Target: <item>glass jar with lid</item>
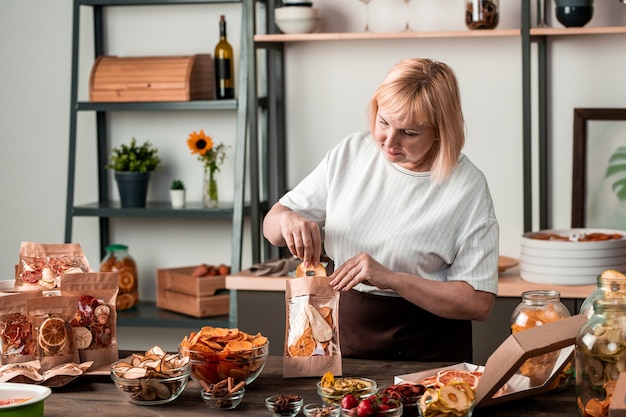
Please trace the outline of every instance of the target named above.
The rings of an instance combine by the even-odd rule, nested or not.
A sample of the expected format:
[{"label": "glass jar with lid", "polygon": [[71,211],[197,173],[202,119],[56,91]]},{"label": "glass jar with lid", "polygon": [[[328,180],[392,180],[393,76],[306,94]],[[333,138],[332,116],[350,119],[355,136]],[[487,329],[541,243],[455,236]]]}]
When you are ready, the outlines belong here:
[{"label": "glass jar with lid", "polygon": [[465,3],[466,8],[465,17],[466,26],[471,30],[482,29],[493,29],[497,27],[499,20],[499,0],[466,0]]},{"label": "glass jar with lid", "polygon": [[101,263],[100,268],[100,272],[119,272],[118,282],[119,290],[116,301],[116,307],[117,311],[129,310],[134,308],[139,304],[138,283],[138,269],[135,261],[128,252],[128,246],[120,244],[114,244],[106,247],[106,254]]},{"label": "glass jar with lid", "polygon": [[614,298],[626,298],[626,276],[621,272],[614,270],[607,270],[597,277],[597,288],[585,299],[580,308],[579,312],[589,318],[593,315],[594,309],[593,304],[597,299]]},{"label": "glass jar with lid", "polygon": [[620,372],[626,371],[626,298],[607,298],[594,301],[593,306],[594,313],[581,328],[576,339],[575,350],[577,403],[582,413],[582,409],[600,409],[606,405],[607,409]]},{"label": "glass jar with lid", "polygon": [[[513,333],[544,325],[570,316],[570,312],[561,301],[559,292],[552,290],[530,290],[522,293],[522,301],[514,310],[511,317],[511,329]],[[550,376],[558,358],[560,351],[555,351],[527,359],[520,368],[520,372],[529,378],[531,387],[542,386]],[[572,368],[571,364],[565,367],[560,377],[555,380],[554,385],[549,388],[554,389],[566,386],[572,380]]]}]

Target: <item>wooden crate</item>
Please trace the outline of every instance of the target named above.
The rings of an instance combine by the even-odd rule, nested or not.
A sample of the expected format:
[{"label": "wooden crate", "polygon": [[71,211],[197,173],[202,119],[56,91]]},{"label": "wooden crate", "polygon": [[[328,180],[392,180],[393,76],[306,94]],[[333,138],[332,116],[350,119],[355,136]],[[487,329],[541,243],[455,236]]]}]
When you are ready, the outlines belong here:
[{"label": "wooden crate", "polygon": [[210,54],[200,54],[189,56],[128,57],[106,56],[98,56],[92,68],[89,81],[90,102],[133,102],[210,100],[214,98],[213,61]]},{"label": "wooden crate", "polygon": [[194,277],[190,275],[196,266],[184,267],[157,270],[157,307],[176,312],[200,318],[229,314],[230,295],[218,292],[226,289],[225,282],[226,277],[222,275],[218,276]]}]

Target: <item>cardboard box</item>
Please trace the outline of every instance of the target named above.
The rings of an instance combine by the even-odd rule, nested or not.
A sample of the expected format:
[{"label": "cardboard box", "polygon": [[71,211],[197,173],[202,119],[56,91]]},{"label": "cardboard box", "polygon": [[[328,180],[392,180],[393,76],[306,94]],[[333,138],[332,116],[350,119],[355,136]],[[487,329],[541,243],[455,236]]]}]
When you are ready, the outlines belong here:
[{"label": "cardboard box", "polygon": [[109,56],[98,56],[92,68],[89,81],[89,94],[91,102],[141,102],[207,100],[214,99],[213,84],[213,61],[211,55],[203,54],[188,56],[125,57]]},{"label": "cardboard box", "polygon": [[229,314],[230,302],[230,295],[226,292],[225,279],[224,275],[215,276],[195,277],[191,275],[196,266],[184,267],[157,270],[157,307],[200,318]]},{"label": "cardboard box", "polygon": [[608,417],[626,417],[626,372],[621,372],[617,380],[616,386],[609,408]]},{"label": "cardboard box", "polygon": [[[510,335],[496,350],[488,359],[484,367],[476,393],[476,408],[493,405],[546,392],[559,374],[573,358],[575,339],[582,326],[586,323],[586,318],[582,315],[576,315],[542,326],[533,328]],[[549,378],[540,386],[531,387],[530,384],[523,382],[528,379],[517,372],[521,366],[528,358],[561,350]],[[435,375],[440,368],[411,374],[399,375],[394,378],[394,384],[405,381],[416,382],[428,376]],[[477,365],[461,363],[448,368],[477,369]],[[497,392],[506,384],[508,384],[501,394]]]}]

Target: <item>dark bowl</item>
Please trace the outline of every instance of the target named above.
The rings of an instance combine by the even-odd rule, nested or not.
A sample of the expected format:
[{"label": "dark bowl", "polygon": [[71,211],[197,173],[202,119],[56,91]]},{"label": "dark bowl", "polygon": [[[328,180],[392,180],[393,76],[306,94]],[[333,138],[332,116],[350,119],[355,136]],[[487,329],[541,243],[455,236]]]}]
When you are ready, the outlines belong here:
[{"label": "dark bowl", "polygon": [[593,6],[557,6],[555,9],[557,20],[566,27],[582,27],[588,23],[592,19],[594,10]]}]

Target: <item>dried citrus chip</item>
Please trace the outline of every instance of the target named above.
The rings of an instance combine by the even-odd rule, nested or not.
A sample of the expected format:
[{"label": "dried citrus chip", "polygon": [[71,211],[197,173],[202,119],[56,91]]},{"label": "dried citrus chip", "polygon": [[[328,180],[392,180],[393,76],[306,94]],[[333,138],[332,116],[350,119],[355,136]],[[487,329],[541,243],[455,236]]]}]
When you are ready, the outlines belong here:
[{"label": "dried citrus chip", "polygon": [[467,383],[472,389],[476,389],[478,385],[479,379],[476,375],[472,374],[470,371],[458,369],[446,369],[438,372],[437,377],[437,382],[439,386],[443,386],[450,383],[463,382]]},{"label": "dried citrus chip", "polygon": [[266,345],[268,341],[267,337],[263,336],[259,334],[253,338],[251,342],[253,347],[260,347]]},{"label": "dried citrus chip", "polygon": [[66,322],[62,319],[54,317],[50,317],[43,322],[40,328],[40,341],[44,342],[47,346],[59,346],[66,342],[67,338],[67,329]]},{"label": "dried citrus chip", "polygon": [[306,328],[309,330],[308,334],[306,331],[304,333],[295,343],[288,347],[289,354],[293,357],[307,357],[312,355],[316,345],[316,342],[311,335],[310,328]]}]

